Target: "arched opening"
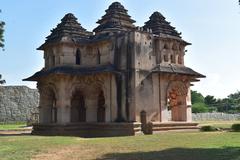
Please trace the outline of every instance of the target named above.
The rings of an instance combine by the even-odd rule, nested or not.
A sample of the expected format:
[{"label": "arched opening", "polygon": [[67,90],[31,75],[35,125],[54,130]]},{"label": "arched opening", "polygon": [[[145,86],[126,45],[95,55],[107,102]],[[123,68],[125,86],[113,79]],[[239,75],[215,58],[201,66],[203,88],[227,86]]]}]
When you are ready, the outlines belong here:
[{"label": "arched opening", "polygon": [[172,50],[178,50],[178,47],[176,43],[174,43],[172,47]]},{"label": "arched opening", "polygon": [[171,87],[168,91],[168,95],[167,99],[168,109],[169,109],[171,113],[171,118],[170,116],[169,120],[174,121],[186,121],[186,117],[187,111],[186,101],[187,91],[185,85],[182,83],[173,82],[170,87]]},{"label": "arched opening", "polygon": [[56,123],[57,121],[57,112],[56,101],[56,97],[54,91],[50,88],[46,88],[48,89],[45,89],[41,96],[43,97],[42,100],[44,104],[43,103],[43,108],[44,110],[42,116],[43,116],[42,118],[44,122],[49,123]]},{"label": "arched opening", "polygon": [[175,63],[175,56],[173,55],[170,56],[171,60],[171,63]]},{"label": "arched opening", "polygon": [[168,62],[168,55],[166,54],[164,55],[163,56],[164,62]]},{"label": "arched opening", "polygon": [[75,91],[72,97],[71,104],[71,122],[86,122],[86,113],[85,102],[84,97],[81,91],[77,90],[78,91]]},{"label": "arched opening", "polygon": [[178,64],[183,64],[182,57],[180,54],[178,57]]},{"label": "arched opening", "polygon": [[55,65],[55,57],[56,56],[52,55],[52,67],[56,66]]},{"label": "arched opening", "polygon": [[81,63],[81,53],[79,49],[77,49],[76,54],[76,65],[80,65]]},{"label": "arched opening", "polygon": [[101,90],[98,96],[98,102],[97,117],[97,122],[105,122],[105,99],[103,91]]},{"label": "arched opening", "polygon": [[165,50],[169,49],[169,48],[168,44],[164,44],[164,45],[163,49],[167,49]]},{"label": "arched opening", "polygon": [[99,49],[97,49],[97,64],[100,64],[101,62],[101,55]]}]

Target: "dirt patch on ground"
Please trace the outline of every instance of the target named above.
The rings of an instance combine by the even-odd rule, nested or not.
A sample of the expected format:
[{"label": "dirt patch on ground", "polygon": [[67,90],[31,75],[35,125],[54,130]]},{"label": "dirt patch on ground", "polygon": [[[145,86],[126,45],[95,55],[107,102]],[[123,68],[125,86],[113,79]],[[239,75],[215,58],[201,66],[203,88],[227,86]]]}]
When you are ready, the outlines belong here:
[{"label": "dirt patch on ground", "polygon": [[50,160],[48,159],[55,160],[88,160],[93,159],[94,155],[96,155],[97,157],[95,150],[93,149],[87,148],[83,148],[80,146],[66,146],[59,148],[51,149],[43,153],[41,153],[33,157],[31,160]]}]

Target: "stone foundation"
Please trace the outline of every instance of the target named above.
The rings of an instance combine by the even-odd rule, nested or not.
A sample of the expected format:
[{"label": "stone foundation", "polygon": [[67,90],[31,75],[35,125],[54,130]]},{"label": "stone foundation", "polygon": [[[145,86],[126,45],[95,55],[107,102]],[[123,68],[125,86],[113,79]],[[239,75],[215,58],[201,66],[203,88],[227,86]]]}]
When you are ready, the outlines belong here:
[{"label": "stone foundation", "polygon": [[143,129],[143,130],[145,134],[152,134],[164,131],[189,131],[194,130],[192,131],[197,131],[199,130],[198,123],[190,122],[167,122],[163,123],[159,122],[151,122],[146,125],[146,128]]},{"label": "stone foundation", "polygon": [[33,129],[32,134],[35,135],[39,135],[58,136],[76,136],[89,138],[87,137],[104,137],[125,136],[132,136],[141,133],[141,123],[72,123],[70,124],[61,125],[59,124],[37,124],[33,125]]}]

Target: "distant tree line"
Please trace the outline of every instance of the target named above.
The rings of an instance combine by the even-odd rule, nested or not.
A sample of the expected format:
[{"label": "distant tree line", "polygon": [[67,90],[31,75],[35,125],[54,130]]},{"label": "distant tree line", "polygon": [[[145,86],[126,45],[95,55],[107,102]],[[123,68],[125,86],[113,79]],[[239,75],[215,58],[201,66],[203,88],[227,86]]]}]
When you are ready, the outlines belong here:
[{"label": "distant tree line", "polygon": [[213,112],[217,112],[234,113],[240,113],[240,91],[238,91],[235,93],[228,95],[227,98],[220,99],[216,99],[214,96],[208,95],[205,97],[200,93],[196,91],[191,91],[192,108],[192,112],[195,113]]}]

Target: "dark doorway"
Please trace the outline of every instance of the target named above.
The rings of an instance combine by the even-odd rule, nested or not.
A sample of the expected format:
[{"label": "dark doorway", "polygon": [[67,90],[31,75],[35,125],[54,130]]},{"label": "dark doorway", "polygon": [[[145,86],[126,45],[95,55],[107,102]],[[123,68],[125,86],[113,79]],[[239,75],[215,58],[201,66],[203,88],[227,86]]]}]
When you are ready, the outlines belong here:
[{"label": "dark doorway", "polygon": [[104,107],[105,103],[105,99],[104,96],[103,91],[101,91],[98,96],[98,102],[97,117],[97,122],[105,122],[105,105]]},{"label": "dark doorway", "polygon": [[71,122],[86,122],[86,110],[85,105],[84,96],[83,96],[81,91],[76,91],[73,95],[73,97],[71,103]]}]

